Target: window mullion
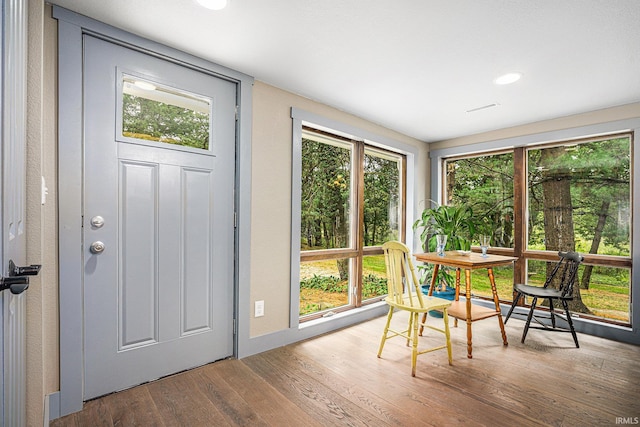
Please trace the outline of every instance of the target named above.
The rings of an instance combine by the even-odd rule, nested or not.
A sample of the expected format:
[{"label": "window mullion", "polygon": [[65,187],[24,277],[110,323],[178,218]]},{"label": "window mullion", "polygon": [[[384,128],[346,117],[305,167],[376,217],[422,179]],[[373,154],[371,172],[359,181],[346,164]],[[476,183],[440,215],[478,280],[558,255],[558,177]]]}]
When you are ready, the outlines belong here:
[{"label": "window mullion", "polygon": [[403,155],[401,162],[401,174],[400,178],[401,186],[401,226],[400,231],[399,240],[406,244],[407,222],[406,200],[407,196],[407,157]]},{"label": "window mullion", "polygon": [[354,262],[354,275],[355,279],[354,288],[354,304],[357,308],[362,305],[363,267],[364,231],[364,157],[365,146],[364,142],[359,142],[356,146],[354,163],[356,171],[356,209],[355,210],[357,217],[356,223],[354,224],[355,246],[358,254]]},{"label": "window mullion", "polygon": [[527,236],[526,235],[527,215],[526,192],[526,152],[524,148],[520,147],[514,149],[514,251],[514,256],[518,258],[514,266],[514,283],[526,283],[526,276],[527,268],[525,258],[522,256],[526,249]]}]

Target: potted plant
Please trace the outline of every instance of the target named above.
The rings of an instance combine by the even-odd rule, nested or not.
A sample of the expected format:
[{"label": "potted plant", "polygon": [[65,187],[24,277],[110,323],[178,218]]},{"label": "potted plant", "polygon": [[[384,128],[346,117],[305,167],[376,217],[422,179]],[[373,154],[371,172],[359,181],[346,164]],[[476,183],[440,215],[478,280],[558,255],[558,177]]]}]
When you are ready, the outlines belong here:
[{"label": "potted plant", "polygon": [[[437,241],[436,235],[442,234],[447,236],[445,250],[460,250],[469,251],[471,247],[471,242],[475,234],[477,225],[472,209],[465,205],[440,205],[434,208],[425,209],[418,220],[413,225],[414,230],[421,229],[420,238],[423,250],[427,252],[436,251]],[[444,268],[440,267],[433,295],[452,300],[455,294],[454,283],[454,276]],[[422,273],[423,279],[431,278],[432,269],[423,265],[418,267]],[[428,293],[429,282],[423,285],[423,292]],[[435,312],[430,314],[437,315]]]},{"label": "potted plant", "polygon": [[472,209],[468,206],[464,205],[440,205],[435,208],[426,209],[422,212],[421,216],[413,225],[414,230],[422,227],[420,238],[424,250],[430,252],[435,250],[437,245],[436,238],[437,234],[443,234],[447,236],[446,250],[470,250],[472,240],[475,234],[477,226],[474,218]]}]

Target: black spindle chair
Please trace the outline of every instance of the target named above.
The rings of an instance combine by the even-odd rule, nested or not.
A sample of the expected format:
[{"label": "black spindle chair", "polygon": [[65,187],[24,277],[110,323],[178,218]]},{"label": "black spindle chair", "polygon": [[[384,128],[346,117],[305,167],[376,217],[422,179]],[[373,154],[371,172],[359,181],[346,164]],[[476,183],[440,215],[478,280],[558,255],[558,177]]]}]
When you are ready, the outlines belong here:
[{"label": "black spindle chair", "polygon": [[[530,328],[571,333],[577,349],[579,345],[567,302],[573,300],[573,288],[576,281],[578,267],[584,258],[578,252],[559,252],[560,259],[553,268],[542,287],[522,284],[514,284],[514,290],[517,294],[514,298],[513,303],[505,319],[504,323],[506,324],[518,302],[524,295],[532,298],[530,310],[528,314],[521,341],[523,344]],[[540,314],[534,315],[538,299],[547,299],[549,303],[549,311],[550,317],[545,318],[551,320],[551,328],[540,320]],[[564,310],[564,315],[560,314],[554,310],[554,300],[560,301]],[[568,329],[557,326],[556,317],[565,320],[569,327]],[[533,319],[542,326],[530,326]]]}]

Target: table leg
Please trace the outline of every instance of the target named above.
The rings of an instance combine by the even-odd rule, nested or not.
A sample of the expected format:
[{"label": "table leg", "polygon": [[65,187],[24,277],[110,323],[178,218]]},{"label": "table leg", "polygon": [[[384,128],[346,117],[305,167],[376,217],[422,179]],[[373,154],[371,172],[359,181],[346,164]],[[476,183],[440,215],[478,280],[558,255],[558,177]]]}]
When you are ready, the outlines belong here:
[{"label": "table leg", "polygon": [[[459,301],[460,284],[460,280],[461,272],[460,268],[456,268],[455,291],[455,295],[454,299],[455,301]],[[458,318],[454,318],[454,327],[456,327],[457,329],[458,323]]]},{"label": "table leg", "polygon": [[435,264],[429,289],[428,294],[428,295],[432,297],[435,286],[440,265],[439,264]]},{"label": "table leg", "polygon": [[471,270],[465,268],[465,283],[466,291],[465,289],[466,303],[466,311],[467,333],[467,349],[468,353],[467,357],[472,359],[472,332],[471,309]]},{"label": "table leg", "polygon": [[493,298],[496,310],[499,314],[498,315],[499,324],[503,340],[503,345],[507,346],[508,344],[507,338],[504,327],[504,323],[502,318],[499,304],[499,300],[496,287],[494,274],[492,267],[487,269],[492,291]]},{"label": "table leg", "polygon": [[[435,263],[428,293],[428,296],[432,296],[435,286],[440,265]],[[422,336],[423,332],[424,326],[423,326],[426,321],[427,315],[427,313],[423,313],[422,320],[419,331],[419,336]]]}]

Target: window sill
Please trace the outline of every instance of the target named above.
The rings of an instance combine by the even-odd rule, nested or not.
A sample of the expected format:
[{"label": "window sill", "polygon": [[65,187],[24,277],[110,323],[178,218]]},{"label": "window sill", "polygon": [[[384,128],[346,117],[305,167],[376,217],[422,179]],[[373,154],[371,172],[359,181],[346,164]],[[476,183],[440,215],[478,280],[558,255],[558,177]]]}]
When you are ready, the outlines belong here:
[{"label": "window sill", "polygon": [[300,330],[332,322],[336,322],[342,320],[362,315],[373,314],[369,312],[377,311],[381,311],[381,307],[387,307],[387,304],[383,301],[370,304],[349,310],[336,313],[333,315],[312,320],[300,324],[299,327]]}]

